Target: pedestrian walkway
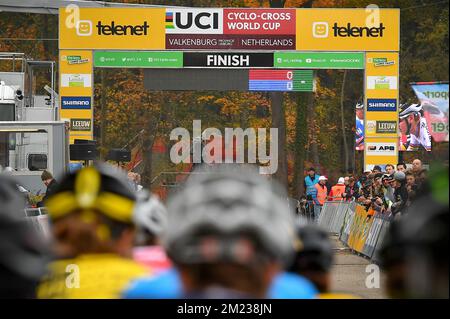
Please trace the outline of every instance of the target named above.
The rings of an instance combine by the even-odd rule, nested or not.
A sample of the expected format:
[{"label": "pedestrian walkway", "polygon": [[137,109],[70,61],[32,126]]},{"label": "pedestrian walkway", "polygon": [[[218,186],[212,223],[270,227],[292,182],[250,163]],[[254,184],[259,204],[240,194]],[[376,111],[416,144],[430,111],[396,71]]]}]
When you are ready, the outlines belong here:
[{"label": "pedestrian walkway", "polygon": [[330,236],[336,248],[334,264],[332,270],[332,291],[352,294],[362,298],[375,299],[387,298],[384,289],[384,277],[381,273],[380,288],[374,288],[370,289],[366,287],[365,282],[369,273],[366,273],[366,266],[370,264],[370,260],[354,254],[340,242],[337,236]]}]

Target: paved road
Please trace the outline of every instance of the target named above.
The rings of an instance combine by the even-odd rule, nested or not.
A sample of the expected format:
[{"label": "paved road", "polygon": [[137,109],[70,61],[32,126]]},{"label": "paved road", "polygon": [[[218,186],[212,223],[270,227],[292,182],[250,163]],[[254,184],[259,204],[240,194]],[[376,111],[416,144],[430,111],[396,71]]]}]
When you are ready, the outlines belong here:
[{"label": "paved road", "polygon": [[363,257],[356,255],[348,250],[341,250],[345,246],[334,236],[330,239],[332,239],[337,249],[335,256],[335,262],[332,271],[332,291],[336,292],[349,293],[363,298],[372,299],[378,299],[387,297],[384,290],[384,280],[383,275],[381,273],[380,288],[374,288],[370,289],[366,287],[365,281],[369,273],[366,273],[366,266],[370,264],[369,260]]}]

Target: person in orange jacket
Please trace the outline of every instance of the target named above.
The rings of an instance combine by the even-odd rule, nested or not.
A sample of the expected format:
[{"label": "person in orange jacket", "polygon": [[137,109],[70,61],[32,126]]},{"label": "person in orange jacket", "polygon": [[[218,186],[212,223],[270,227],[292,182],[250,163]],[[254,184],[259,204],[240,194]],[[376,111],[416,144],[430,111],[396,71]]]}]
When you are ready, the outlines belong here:
[{"label": "person in orange jacket", "polygon": [[314,218],[315,222],[318,222],[319,217],[322,207],[327,199],[328,194],[328,190],[326,186],[326,183],[328,179],[324,176],[320,176],[319,178],[319,182],[314,186],[316,190],[316,194],[313,195],[314,209]]},{"label": "person in orange jacket", "polygon": [[342,201],[343,199],[343,195],[345,192],[345,188],[346,188],[345,184],[345,180],[344,177],[340,177],[338,180],[337,184],[332,187],[329,195],[329,199],[333,201]]}]

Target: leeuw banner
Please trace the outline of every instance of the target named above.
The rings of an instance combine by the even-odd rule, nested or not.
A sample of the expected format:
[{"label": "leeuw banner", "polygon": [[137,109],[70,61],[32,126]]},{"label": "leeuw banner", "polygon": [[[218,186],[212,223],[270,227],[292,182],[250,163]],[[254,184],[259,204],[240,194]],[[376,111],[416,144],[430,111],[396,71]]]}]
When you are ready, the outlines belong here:
[{"label": "leeuw banner", "polygon": [[412,88],[423,106],[424,115],[427,122],[429,131],[435,142],[449,141],[449,127],[448,123],[449,103],[449,83],[435,82],[419,82],[410,84]]}]

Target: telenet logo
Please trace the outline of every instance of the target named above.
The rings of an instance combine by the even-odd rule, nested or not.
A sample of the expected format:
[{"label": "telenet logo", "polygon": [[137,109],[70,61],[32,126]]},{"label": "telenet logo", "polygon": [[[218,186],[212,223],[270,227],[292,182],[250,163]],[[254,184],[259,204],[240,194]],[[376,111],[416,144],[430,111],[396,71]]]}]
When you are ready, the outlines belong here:
[{"label": "telenet logo", "polygon": [[[147,35],[149,26],[146,20],[142,25],[124,25],[118,24],[117,25],[115,21],[111,21],[108,25],[101,22],[103,21],[99,21],[95,26],[97,30],[98,35],[108,36],[112,35],[113,36],[117,35],[121,36],[125,36],[129,35],[134,36],[138,36]],[[79,20],[76,25],[76,34],[79,36],[91,36],[93,33],[93,25],[92,21],[88,20]]]},{"label": "telenet logo", "polygon": [[[383,37],[383,33],[386,28],[381,22],[378,27],[369,27],[365,26],[363,27],[353,26],[350,22],[343,26],[339,26],[338,23],[334,23],[332,27],[332,33],[333,37],[357,37],[361,38],[365,37],[368,38],[372,38]],[[328,22],[313,22],[312,29],[312,34],[314,38],[328,38],[330,33],[329,30],[330,28]]]}]

